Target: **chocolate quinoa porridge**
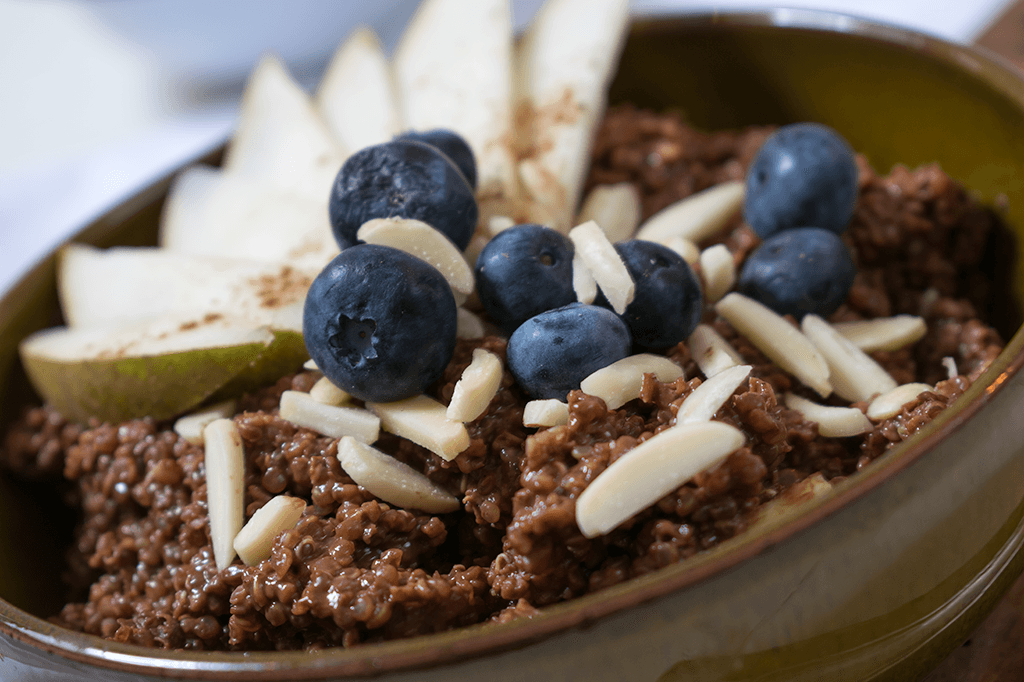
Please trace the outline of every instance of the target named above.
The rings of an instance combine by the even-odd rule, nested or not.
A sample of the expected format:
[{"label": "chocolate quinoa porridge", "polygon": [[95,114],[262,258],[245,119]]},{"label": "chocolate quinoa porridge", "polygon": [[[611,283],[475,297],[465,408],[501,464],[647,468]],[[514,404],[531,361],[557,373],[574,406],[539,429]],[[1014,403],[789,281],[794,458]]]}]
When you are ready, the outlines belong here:
[{"label": "chocolate quinoa porridge", "polygon": [[[239,401],[234,420],[244,441],[246,517],[280,493],[302,498],[308,505],[297,525],[275,538],[270,558],[250,567],[237,563],[217,571],[209,531],[203,449],[180,438],[167,424],[146,420],[77,426],[46,406],[30,408],[6,435],[0,460],[15,476],[64,479],[82,516],[68,554],[68,589],[73,598],[53,620],[63,626],[123,642],[185,649],[312,649],[414,636],[477,623],[529,617],[543,608],[679,562],[742,532],[764,505],[815,473],[832,482],[852,474],[922,427],[965,391],[1003,349],[1000,335],[983,319],[993,281],[983,267],[995,219],[934,164],[914,170],[899,167],[882,177],[859,158],[860,195],[853,221],[844,237],[859,268],[851,292],[831,322],[867,319],[905,313],[923,316],[929,328],[925,338],[909,348],[871,354],[898,383],[923,382],[935,386],[859,437],[826,438],[799,413],[781,404],[785,391],[815,397],[709,309],[705,318],[754,369],[714,418],[740,428],[748,441],[718,468],[701,474],[607,534],[588,540],[576,525],[575,501],[592,480],[627,451],[673,424],[679,405],[703,380],[685,342],[666,353],[688,376],[667,384],[646,375],[640,397],[615,410],[579,390],[570,394],[567,426],[536,429],[523,426],[524,395],[507,371],[485,415],[467,424],[471,446],[449,462],[397,435],[383,434],[376,445],[461,498],[461,510],[441,515],[391,507],[354,483],[338,464],[338,441],[296,426],[277,415],[283,391],[309,391],[320,374],[304,370]],[[609,111],[598,136],[588,186],[632,181],[641,191],[644,218],[696,191],[742,177],[770,128],[706,134],[689,129],[679,117],[622,106]],[[506,340],[493,336],[459,341],[454,358],[429,394],[447,404],[476,347],[504,357]],[[721,235],[738,264],[759,241],[738,215]]]}]

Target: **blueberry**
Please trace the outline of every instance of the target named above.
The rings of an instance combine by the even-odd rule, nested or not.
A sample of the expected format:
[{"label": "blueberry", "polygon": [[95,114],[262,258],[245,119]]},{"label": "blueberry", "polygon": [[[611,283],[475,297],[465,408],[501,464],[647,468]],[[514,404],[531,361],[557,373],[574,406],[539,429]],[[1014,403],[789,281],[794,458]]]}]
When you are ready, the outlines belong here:
[{"label": "blueberry", "polygon": [[536,314],[566,305],[577,299],[572,280],[573,243],[566,236],[552,229],[533,224],[524,224],[503,230],[484,247],[475,266],[476,285],[481,303],[491,319],[509,335],[521,324]]},{"label": "blueberry", "polygon": [[362,244],[342,250],[313,281],[304,304],[303,331],[307,351],[325,376],[338,386],[363,401],[389,402],[418,395],[440,377],[453,355],[456,341],[456,305],[449,285],[437,270],[423,261],[400,250],[380,245]]},{"label": "blueberry", "polygon": [[[627,324],[637,345],[649,349],[661,349],[670,347],[686,339],[701,321],[703,296],[699,280],[686,261],[672,249],[653,242],[642,240],[627,240],[614,245],[635,284],[635,296],[621,317]],[[611,307],[602,293],[595,304]]]},{"label": "blueberry", "polygon": [[761,302],[779,314],[791,314],[798,318],[810,312],[823,317],[834,312],[845,299],[853,283],[856,267],[847,248],[838,235],[830,231],[814,227],[788,230],[767,239],[749,255],[741,270],[737,287],[738,291]]},{"label": "blueberry", "polygon": [[351,156],[343,165],[332,188],[329,204],[329,215],[335,238],[343,250],[357,241],[356,233],[361,225],[370,219],[396,217],[417,219],[429,224],[446,235],[461,250],[465,249],[476,227],[478,209],[472,189],[454,163],[433,146],[409,140],[399,140],[365,148]]},{"label": "blueberry", "polygon": [[747,173],[744,212],[745,220],[759,237],[765,239],[780,231],[796,227],[815,226],[841,234],[846,228],[852,216],[858,192],[858,172],[852,148],[837,132],[826,126],[814,123],[799,123],[782,127],[767,139],[756,155]]},{"label": "blueberry", "polygon": [[395,140],[412,140],[428,144],[438,149],[452,160],[466,179],[471,188],[476,189],[477,183],[477,172],[475,159],[472,151],[465,139],[455,132],[447,129],[434,129],[426,131],[408,131],[397,136]]},{"label": "blueberry", "polygon": [[597,306],[575,303],[541,313],[524,322],[512,335],[507,345],[507,361],[509,369],[521,387],[533,398],[564,400],[570,391],[579,388],[582,381],[593,372],[629,355],[631,348],[630,334],[627,325],[610,310]]}]

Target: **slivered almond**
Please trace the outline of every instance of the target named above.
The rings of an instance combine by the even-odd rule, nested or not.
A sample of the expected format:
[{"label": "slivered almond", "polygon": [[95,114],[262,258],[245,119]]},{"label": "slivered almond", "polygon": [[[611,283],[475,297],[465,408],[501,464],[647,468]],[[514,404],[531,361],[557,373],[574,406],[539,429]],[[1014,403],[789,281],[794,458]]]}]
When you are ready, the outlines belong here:
[{"label": "slivered almond", "polygon": [[888,419],[898,414],[904,405],[916,399],[922,392],[935,390],[933,386],[923,383],[909,383],[900,385],[893,389],[876,397],[867,408],[867,415],[870,419],[878,421]]},{"label": "slivered almond", "polygon": [[596,477],[576,501],[576,522],[585,537],[593,538],[607,533],[640,511],[646,508],[702,471],[719,463],[744,444],[746,438],[738,429],[722,422],[700,422],[671,427],[646,440],[622,456]]},{"label": "slivered almond", "polygon": [[393,247],[406,252],[423,260],[438,270],[445,278],[454,292],[467,296],[473,291],[474,283],[472,269],[457,247],[441,232],[424,222],[418,220],[401,218],[384,218],[367,221],[358,229],[357,238],[368,243]]},{"label": "slivered almond", "polygon": [[597,283],[583,259],[578,251],[574,254],[572,267],[573,287],[578,301],[585,304],[591,304],[597,298]]},{"label": "slivered almond", "polygon": [[306,393],[295,391],[284,391],[281,396],[279,413],[281,418],[301,427],[307,428],[328,437],[337,438],[348,435],[368,443],[374,443],[379,436],[380,422],[378,417],[364,409],[323,404]]},{"label": "slivered almond", "polygon": [[760,303],[739,293],[733,292],[723,297],[716,305],[716,311],[778,366],[824,397],[831,395],[832,387],[829,381],[829,368],[819,351],[802,332],[784,318]]},{"label": "slivered almond", "polygon": [[409,440],[433,452],[444,459],[449,461],[469,446],[470,439],[464,424],[447,418],[447,409],[445,405],[425,395],[390,403],[366,403],[367,408],[380,417],[382,427],[389,432]]},{"label": "slivered almond", "polygon": [[318,367],[314,360],[310,359],[303,364],[303,369],[310,371],[319,371]]},{"label": "slivered almond", "polygon": [[743,364],[744,360],[721,335],[710,326],[705,324],[699,324],[687,340],[687,344],[693,359],[707,378],[712,377],[724,370]]},{"label": "slivered almond", "polygon": [[927,333],[927,326],[923,318],[911,315],[896,315],[896,316],[859,321],[840,322],[833,325],[840,333],[862,350],[868,353],[881,350],[886,351],[894,351],[917,342]]},{"label": "slivered almond", "polygon": [[689,265],[693,265],[699,262],[701,253],[699,246],[688,239],[681,237],[671,237],[660,242],[664,245],[679,254]]},{"label": "slivered almond", "polygon": [[947,378],[951,379],[955,377],[959,374],[958,368],[955,360],[952,356],[947,356],[942,359],[942,365],[947,369]]},{"label": "slivered almond", "polygon": [[230,565],[235,555],[233,540],[243,526],[244,516],[244,454],[242,438],[234,421],[230,419],[215,419],[204,428],[205,453],[204,458],[207,492],[207,501],[211,540],[216,565],[219,571]]},{"label": "slivered almond", "polygon": [[338,458],[342,468],[355,482],[380,499],[395,507],[418,509],[432,514],[453,512],[461,506],[457,498],[433,482],[425,475],[393,457],[350,437],[343,437],[338,443]]},{"label": "slivered almond", "polygon": [[303,499],[280,495],[274,497],[256,511],[234,538],[233,547],[245,565],[253,566],[270,557],[274,540],[282,532],[293,528],[302,516],[307,504]]},{"label": "slivered almond", "polygon": [[625,265],[601,228],[593,220],[571,229],[568,236],[573,241],[577,254],[581,258],[616,313],[621,315],[634,298],[635,285]]},{"label": "slivered almond", "polygon": [[310,389],[309,394],[314,400],[325,405],[340,406],[350,402],[352,398],[350,394],[336,386],[326,377],[321,377]]},{"label": "slivered almond", "polygon": [[824,320],[816,315],[809,314],[804,316],[801,327],[804,333],[811,341],[825,359],[830,371],[829,380],[837,395],[851,402],[867,400],[896,388],[897,383],[881,366]]},{"label": "slivered almond", "polygon": [[567,404],[556,399],[529,400],[524,407],[523,424],[528,427],[549,427],[562,425],[568,423],[569,412]]},{"label": "slivered almond", "polygon": [[641,202],[639,193],[632,183],[624,182],[610,185],[598,185],[593,188],[585,199],[577,219],[578,224],[593,220],[602,228],[612,243],[630,239],[636,230],[641,216]]},{"label": "slivered almond", "polygon": [[580,387],[584,393],[601,398],[605,402],[608,409],[617,409],[626,403],[640,396],[644,374],[654,374],[660,382],[671,382],[683,376],[684,371],[667,357],[649,354],[636,354],[622,359],[592,373],[583,380]]},{"label": "slivered almond", "polygon": [[682,401],[676,416],[676,424],[683,424],[709,421],[734,393],[747,378],[752,368],[750,365],[740,365],[725,369],[702,383]]},{"label": "slivered almond", "polygon": [[454,387],[453,394],[446,413],[448,419],[465,422],[473,421],[484,413],[500,387],[503,375],[502,363],[498,356],[481,348],[476,348],[473,352],[471,361]]},{"label": "slivered almond", "polygon": [[480,317],[460,306],[457,309],[457,324],[456,335],[458,338],[469,339],[480,338],[485,335],[485,329],[484,324]]},{"label": "slivered almond", "polygon": [[236,403],[233,399],[215,404],[179,418],[174,424],[173,429],[180,437],[193,444],[202,445],[204,441],[203,433],[205,426],[217,419],[230,417],[234,412]]},{"label": "slivered almond", "polygon": [[508,216],[498,215],[490,217],[487,222],[487,233],[492,237],[509,228],[515,226],[516,223],[514,219]]},{"label": "slivered almond", "polygon": [[671,237],[683,237],[697,244],[719,232],[740,209],[744,198],[744,183],[739,180],[722,183],[687,197],[669,206],[652,216],[640,226],[635,238],[661,242]]},{"label": "slivered almond", "polygon": [[820,436],[831,438],[838,438],[858,435],[870,431],[873,427],[867,416],[858,409],[851,407],[829,406],[819,404],[787,392],[784,396],[784,402],[787,407],[801,413],[807,421],[816,422]]},{"label": "slivered almond", "polygon": [[816,472],[803,480],[799,481],[754,512],[747,528],[748,532],[756,528],[756,533],[763,533],[772,528],[777,527],[804,510],[809,505],[832,490],[832,485],[820,472]]},{"label": "slivered almond", "polygon": [[732,254],[724,244],[719,244],[710,247],[701,252],[699,259],[704,287],[704,293],[706,300],[713,303],[730,291],[735,283],[736,275],[735,263]]}]

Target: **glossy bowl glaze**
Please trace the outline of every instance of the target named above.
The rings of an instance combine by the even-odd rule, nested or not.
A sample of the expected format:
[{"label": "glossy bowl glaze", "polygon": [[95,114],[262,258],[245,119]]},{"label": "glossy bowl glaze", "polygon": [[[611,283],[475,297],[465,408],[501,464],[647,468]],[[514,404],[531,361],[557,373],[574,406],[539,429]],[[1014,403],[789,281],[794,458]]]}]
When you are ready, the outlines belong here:
[{"label": "glossy bowl glaze", "polygon": [[[60,514],[46,514],[49,491],[0,480],[0,678],[14,680],[154,680],[172,678],[237,681],[366,679],[407,680],[724,680],[916,679],[964,639],[1024,567],[1024,459],[1024,336],[1017,332],[987,375],[924,431],[779,525],[742,535],[686,562],[586,597],[546,609],[536,618],[504,625],[489,624],[410,640],[310,653],[221,653],[165,652],[123,645],[60,629],[33,615],[54,612],[60,541],[67,527]],[[635,24],[610,99],[660,108],[681,108],[692,123],[708,129],[815,119],[836,127],[880,170],[936,161],[1000,213],[1019,238],[1008,252],[1020,258],[1024,228],[1024,76],[984,53],[896,29],[829,14],[800,11],[665,18]],[[57,319],[53,258],[34,270],[0,301],[0,408],[5,421],[31,396],[15,356],[18,338]],[[154,243],[156,220],[169,180],[149,188],[79,234],[75,240],[99,244]],[[998,327],[1009,337],[1020,318],[1011,301],[1024,299],[1024,276],[1016,272]]]}]

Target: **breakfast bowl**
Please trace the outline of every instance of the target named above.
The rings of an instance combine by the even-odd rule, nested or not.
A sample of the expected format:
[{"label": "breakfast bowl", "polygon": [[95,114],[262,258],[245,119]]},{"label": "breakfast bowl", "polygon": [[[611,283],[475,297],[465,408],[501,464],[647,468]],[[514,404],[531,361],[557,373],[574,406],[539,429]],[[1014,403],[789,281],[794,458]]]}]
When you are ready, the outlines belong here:
[{"label": "breakfast bowl", "polygon": [[[1008,343],[966,391],[914,436],[824,488],[805,486],[783,499],[762,522],[685,560],[506,622],[490,622],[402,639],[304,651],[212,652],[148,648],[76,632],[47,620],[63,606],[61,579],[76,517],[52,484],[0,474],[0,666],[5,680],[205,680],[466,679],[717,680],[918,679],[964,640],[1024,568],[1024,426],[1018,416],[1024,396],[1024,338],[1017,331],[1024,275],[1011,267],[1024,245],[1024,138],[1024,76],[983,52],[896,28],[833,14],[780,10],[772,12],[677,16],[634,20],[609,92],[609,102],[680,112],[696,128],[710,130],[816,121],[838,130],[881,174],[896,165],[938,164],[1007,227],[1008,235],[995,251],[991,320]],[[59,322],[55,254],[27,274],[0,302],[1,415],[7,424],[37,400],[18,355],[18,343],[31,333]],[[74,242],[99,246],[155,244],[172,177],[144,190],[74,236]],[[219,153],[202,161],[220,163]]]}]

